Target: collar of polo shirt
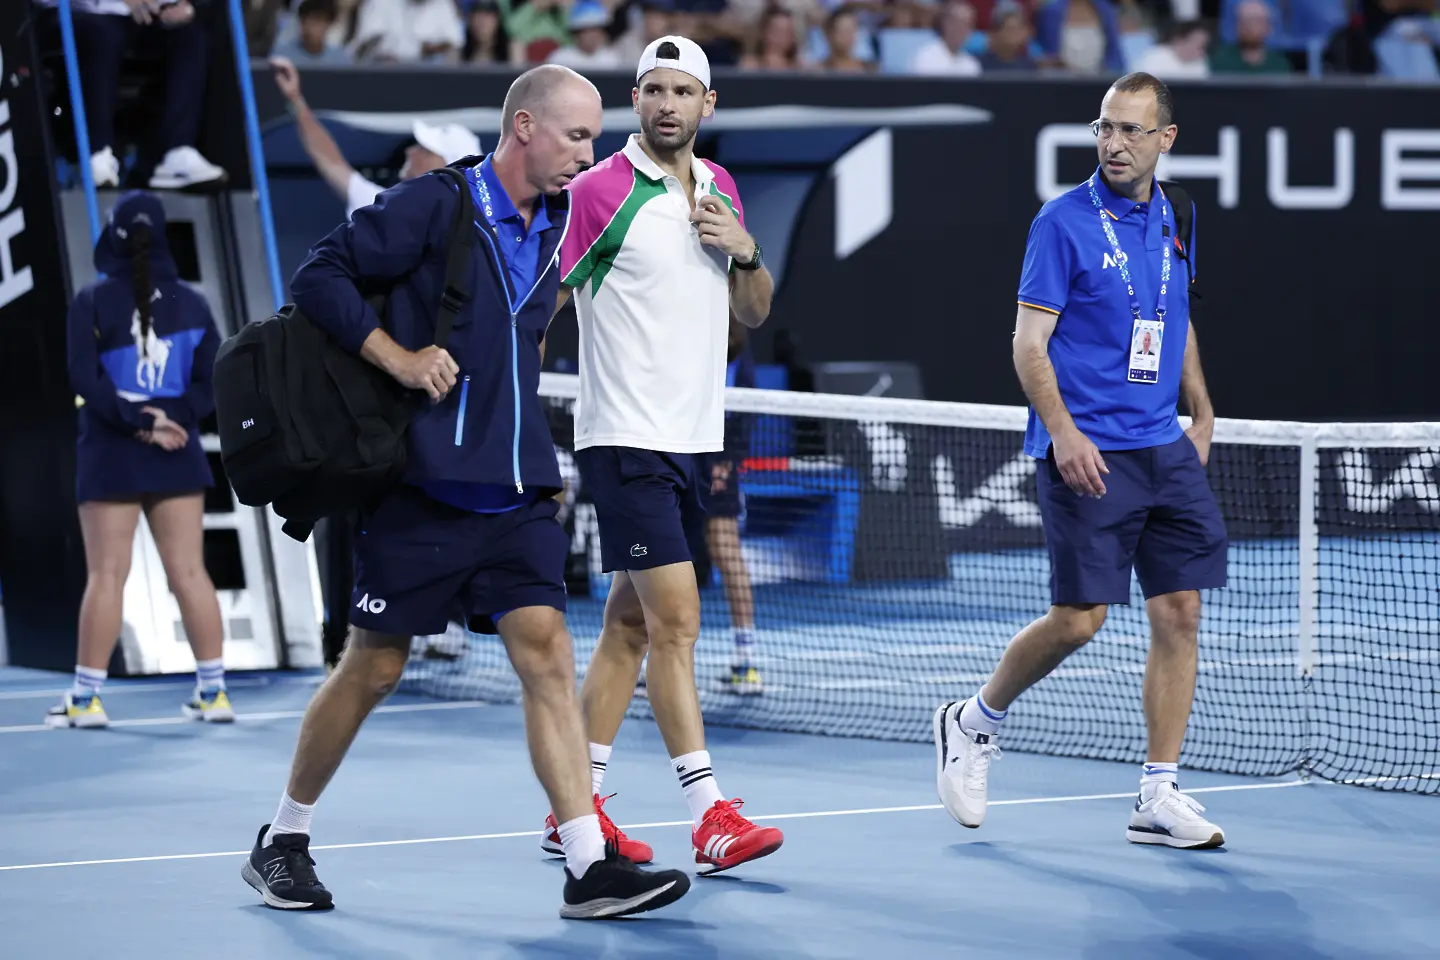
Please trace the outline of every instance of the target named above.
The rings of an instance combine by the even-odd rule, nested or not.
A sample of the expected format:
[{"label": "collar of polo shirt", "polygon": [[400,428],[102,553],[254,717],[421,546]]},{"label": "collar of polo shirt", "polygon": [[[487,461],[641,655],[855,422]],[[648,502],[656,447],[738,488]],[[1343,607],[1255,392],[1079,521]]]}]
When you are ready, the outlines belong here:
[{"label": "collar of polo shirt", "polygon": [[[1114,192],[1101,174],[1101,169],[1097,167],[1094,177],[1102,204],[1106,211],[1116,220],[1124,217],[1141,205],[1137,202]],[[1156,196],[1163,196],[1163,191],[1160,186],[1157,178],[1152,176],[1152,187],[1151,194],[1152,202]]]},{"label": "collar of polo shirt", "polygon": [[[636,170],[651,181],[661,181],[670,176],[659,167],[644,150],[640,143],[640,134],[631,134],[623,149],[623,154]],[[714,172],[698,158],[692,155],[691,161],[692,173],[697,189],[703,184],[708,185],[714,178]]]}]

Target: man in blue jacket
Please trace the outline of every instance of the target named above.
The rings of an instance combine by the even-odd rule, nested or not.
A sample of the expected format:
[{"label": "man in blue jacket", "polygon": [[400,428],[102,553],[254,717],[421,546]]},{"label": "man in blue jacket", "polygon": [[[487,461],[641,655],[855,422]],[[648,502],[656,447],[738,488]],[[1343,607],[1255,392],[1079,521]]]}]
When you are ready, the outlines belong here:
[{"label": "man in blue jacket", "polygon": [[[328,908],[334,900],[316,876],[308,850],[312,810],[367,715],[399,683],[413,636],[440,633],[452,614],[465,616],[474,630],[499,633],[521,681],[533,766],[559,817],[567,870],[561,916],[578,919],[617,916],[654,909],[681,897],[689,878],[679,871],[644,872],[606,843],[595,808],[570,641],[564,622],[567,537],[555,519],[561,479],[538,389],[542,344],[561,282],[555,260],[568,221],[567,183],[593,161],[593,141],[601,129],[602,107],[594,86],[569,69],[545,65],[519,77],[505,98],[501,142],[489,158],[459,160],[474,199],[478,234],[465,287],[474,293],[455,319],[447,350],[432,344],[457,189],[439,174],[418,177],[391,188],[316,246],[291,283],[295,304],[343,345],[433,401],[413,422],[406,481],[362,513],[358,530],[350,646],[307,710],[285,795],[273,823],[263,826],[241,874],[273,908]],[[389,288],[385,329],[361,291],[383,285]]]}]

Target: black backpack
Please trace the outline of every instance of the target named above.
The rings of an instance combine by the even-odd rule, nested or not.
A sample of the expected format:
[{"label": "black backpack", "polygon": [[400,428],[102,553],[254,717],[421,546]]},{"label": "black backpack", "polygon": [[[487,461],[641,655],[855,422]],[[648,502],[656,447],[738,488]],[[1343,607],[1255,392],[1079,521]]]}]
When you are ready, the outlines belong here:
[{"label": "black backpack", "polygon": [[1178,251],[1180,257],[1186,266],[1191,312],[1193,317],[1196,301],[1203,298],[1196,287],[1193,267],[1190,260],[1193,237],[1193,203],[1186,190],[1178,183],[1161,181],[1161,187],[1173,207],[1176,220],[1176,234],[1181,240],[1181,247]]},{"label": "black backpack", "polygon": [[[240,503],[250,506],[270,505],[285,520],[284,533],[303,542],[319,519],[365,506],[401,480],[407,461],[409,423],[427,401],[424,392],[410,390],[364,359],[345,350],[291,303],[269,318],[247,325],[221,345],[216,356],[213,381],[222,460],[226,476]],[[473,200],[462,172],[450,167],[435,171],[457,183],[459,196],[448,241],[444,291],[436,318],[434,344],[444,349],[454,320],[473,293],[463,288],[467,265],[476,241]],[[385,295],[373,293],[367,298],[384,321]]]}]

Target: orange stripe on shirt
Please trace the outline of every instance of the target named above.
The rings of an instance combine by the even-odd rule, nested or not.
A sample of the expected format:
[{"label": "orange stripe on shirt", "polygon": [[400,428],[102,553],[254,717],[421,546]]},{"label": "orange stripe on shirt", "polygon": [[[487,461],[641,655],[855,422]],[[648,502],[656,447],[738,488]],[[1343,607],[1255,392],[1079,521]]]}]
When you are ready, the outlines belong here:
[{"label": "orange stripe on shirt", "polygon": [[1061,312],[1051,308],[1023,301],[1016,301],[1019,305],[1039,310],[1059,316]]}]

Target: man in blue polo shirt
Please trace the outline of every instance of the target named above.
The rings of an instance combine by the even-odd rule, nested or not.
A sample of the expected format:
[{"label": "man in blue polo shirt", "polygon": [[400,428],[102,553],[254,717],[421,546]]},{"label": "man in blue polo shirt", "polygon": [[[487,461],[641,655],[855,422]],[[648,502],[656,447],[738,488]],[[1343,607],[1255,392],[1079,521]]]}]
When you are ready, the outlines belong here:
[{"label": "man in blue polo shirt", "polygon": [[[1203,807],[1177,789],[1177,765],[1194,694],[1201,590],[1225,586],[1227,541],[1224,524],[1205,474],[1214,420],[1189,314],[1187,268],[1195,259],[1177,230],[1176,212],[1153,175],[1159,156],[1171,150],[1177,134],[1170,91],[1151,75],[1136,72],[1116,81],[1102,101],[1100,118],[1093,123],[1101,164],[1089,180],[1045,205],[1032,223],[1022,273],[1013,352],[1017,373],[1032,405],[1024,448],[1038,463],[1037,490],[1051,566],[1051,608],[1012,639],[989,681],[972,699],[939,707],[933,720],[939,765],[937,787],[947,811],[964,826],[979,827],[986,813],[989,764],[1000,755],[995,739],[1011,703],[1093,637],[1104,622],[1108,603],[1129,603],[1132,568],[1143,591],[1153,632],[1142,695],[1148,730],[1148,758],[1126,836],[1130,841],[1196,849],[1224,844],[1223,831],[1202,816]],[[1182,394],[1194,425],[1182,431],[1176,408]]]}]

